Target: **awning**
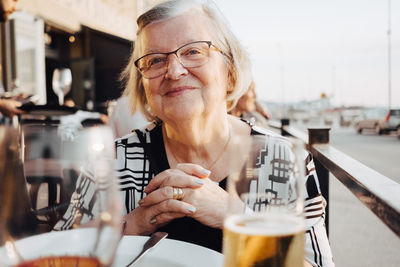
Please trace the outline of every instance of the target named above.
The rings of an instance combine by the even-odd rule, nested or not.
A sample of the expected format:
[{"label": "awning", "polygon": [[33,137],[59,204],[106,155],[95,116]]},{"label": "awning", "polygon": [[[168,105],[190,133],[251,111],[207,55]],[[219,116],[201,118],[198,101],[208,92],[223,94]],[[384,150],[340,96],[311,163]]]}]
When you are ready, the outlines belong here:
[{"label": "awning", "polygon": [[136,25],[135,21],[136,17],[136,1],[129,0],[123,1],[85,0],[20,0],[17,7],[21,10],[26,11],[41,17],[49,24],[57,27],[67,32],[75,33],[80,31],[82,25],[116,36],[132,41],[135,37]]}]

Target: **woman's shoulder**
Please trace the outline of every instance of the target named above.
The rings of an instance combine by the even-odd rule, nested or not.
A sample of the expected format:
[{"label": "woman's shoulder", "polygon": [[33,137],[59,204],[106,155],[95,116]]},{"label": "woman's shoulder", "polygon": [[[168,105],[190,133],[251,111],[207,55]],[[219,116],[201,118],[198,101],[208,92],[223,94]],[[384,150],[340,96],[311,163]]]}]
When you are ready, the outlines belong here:
[{"label": "woman's shoulder", "polygon": [[282,137],[282,136],[266,128],[260,126],[254,125],[251,126],[252,130],[252,134],[260,134],[270,136],[279,137],[277,136]]},{"label": "woman's shoulder", "polygon": [[150,135],[150,132],[154,130],[159,124],[160,126],[159,122],[155,121],[154,121],[143,127],[138,129],[132,130],[132,132],[121,137],[116,139],[115,142],[118,143],[123,143],[135,141],[139,141],[139,139],[138,134],[142,134],[141,135],[146,137]]},{"label": "woman's shoulder", "polygon": [[248,124],[251,128],[251,134],[254,135],[262,135],[273,136],[275,137],[282,136],[266,128],[256,125],[249,121],[245,119],[241,118],[242,121]]},{"label": "woman's shoulder", "polygon": [[269,129],[256,125],[250,121],[245,119],[246,118],[241,118],[230,115],[232,119],[232,126],[233,124],[236,129],[242,129],[238,132],[240,132],[244,135],[248,135],[248,130],[250,126],[250,134],[253,135],[262,135],[276,137],[283,137],[277,133],[276,133]]}]

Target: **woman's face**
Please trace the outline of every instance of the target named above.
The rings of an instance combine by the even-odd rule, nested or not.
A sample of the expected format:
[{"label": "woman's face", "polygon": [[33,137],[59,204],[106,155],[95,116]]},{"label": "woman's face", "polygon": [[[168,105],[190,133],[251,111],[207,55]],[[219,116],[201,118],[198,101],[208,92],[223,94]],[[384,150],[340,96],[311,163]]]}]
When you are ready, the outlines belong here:
[{"label": "woman's face", "polygon": [[[168,69],[166,74],[152,79],[142,78],[148,103],[153,113],[162,120],[166,122],[179,122],[185,120],[191,120],[196,117],[205,117],[211,114],[217,114],[226,115],[226,93],[228,82],[228,72],[226,64],[224,61],[224,56],[213,47],[210,47],[209,61],[200,67],[190,68],[185,68],[174,54],[168,55]],[[200,11],[192,10],[173,18],[148,25],[142,30],[140,38],[143,49],[141,55],[156,52],[170,52],[188,43],[196,41],[214,41],[213,35],[209,33],[211,28],[207,19]]]}]

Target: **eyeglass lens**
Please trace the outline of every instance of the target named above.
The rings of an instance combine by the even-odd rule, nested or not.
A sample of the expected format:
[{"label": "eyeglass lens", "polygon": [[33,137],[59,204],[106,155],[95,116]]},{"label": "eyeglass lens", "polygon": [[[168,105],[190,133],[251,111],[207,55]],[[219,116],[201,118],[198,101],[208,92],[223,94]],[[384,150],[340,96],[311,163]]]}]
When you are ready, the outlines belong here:
[{"label": "eyeglass lens", "polygon": [[173,53],[177,56],[180,62],[183,66],[187,68],[198,67],[208,62],[209,54],[210,43],[206,42],[196,42],[187,44],[181,47],[177,50],[173,52],[165,53],[156,53],[147,55],[141,58],[137,63],[138,68],[139,70],[145,78],[154,78],[163,74],[166,73],[168,65],[168,56]]}]

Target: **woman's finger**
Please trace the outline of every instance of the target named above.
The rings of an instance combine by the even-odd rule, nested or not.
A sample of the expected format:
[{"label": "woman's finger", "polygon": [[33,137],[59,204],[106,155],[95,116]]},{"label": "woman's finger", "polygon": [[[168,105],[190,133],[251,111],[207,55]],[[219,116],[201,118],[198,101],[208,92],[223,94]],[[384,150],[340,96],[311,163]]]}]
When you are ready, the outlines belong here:
[{"label": "woman's finger", "polygon": [[194,206],[182,201],[175,200],[171,199],[169,199],[162,202],[152,206],[150,208],[150,213],[154,214],[150,217],[153,218],[164,213],[180,213],[186,216],[187,215],[191,215],[195,213],[196,212],[196,208]]},{"label": "woman's finger", "polygon": [[166,213],[163,213],[156,216],[152,218],[151,222],[158,225],[167,223],[175,219],[182,218],[186,216],[185,214],[179,213],[170,212]]},{"label": "woman's finger", "polygon": [[205,178],[209,176],[211,172],[212,171],[208,170],[197,164],[187,163],[178,163],[176,166],[177,169],[181,170],[186,173],[190,175],[195,176],[201,178]]},{"label": "woman's finger", "polygon": [[168,169],[155,176],[149,183],[144,190],[145,193],[148,194],[160,187],[171,186],[177,187],[181,187],[198,188],[204,184],[203,178],[199,178],[198,176],[194,176],[183,171],[179,169]]},{"label": "woman's finger", "polygon": [[[154,205],[163,201],[170,199],[174,199],[174,191],[173,187],[169,186],[163,186],[152,192],[139,201],[139,205],[144,207]],[[183,193],[180,197],[181,200],[190,189],[182,188],[180,188],[181,192]]]},{"label": "woman's finger", "polygon": [[[155,205],[147,207],[140,206],[135,208],[135,209],[124,217],[127,222],[126,230],[126,234],[133,235],[139,235],[148,234],[153,232],[159,227],[166,223],[168,219],[172,220],[175,218],[187,216],[194,214],[196,212],[196,208],[194,206],[182,201],[174,200],[169,199]],[[165,213],[170,214],[164,216]]]}]

